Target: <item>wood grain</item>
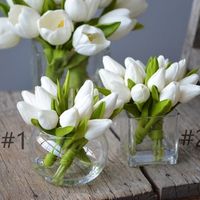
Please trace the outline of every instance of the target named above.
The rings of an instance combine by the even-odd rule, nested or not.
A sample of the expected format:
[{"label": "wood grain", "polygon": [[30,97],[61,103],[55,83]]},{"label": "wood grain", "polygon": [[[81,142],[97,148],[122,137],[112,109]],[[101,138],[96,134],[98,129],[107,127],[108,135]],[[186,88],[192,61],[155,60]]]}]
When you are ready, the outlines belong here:
[{"label": "wood grain", "polygon": [[29,140],[31,133],[31,129],[23,122],[16,109],[16,102],[19,101],[20,97],[19,93],[14,93],[0,92],[0,140],[4,136],[6,132],[13,132],[15,137],[16,135],[23,131],[25,132],[25,149],[21,150],[21,143],[18,137],[15,139],[15,143],[9,148],[4,148],[0,142],[0,181],[0,200],[33,200],[31,199],[44,200],[49,199],[60,200],[64,199],[71,200],[88,200],[119,199],[147,199],[152,200],[157,199],[152,189],[151,185],[142,173],[140,169],[130,169],[119,157],[118,149],[119,145],[119,141],[108,131],[107,135],[110,147],[108,163],[101,175],[93,182],[87,185],[79,187],[69,187],[65,188],[53,186],[42,179],[33,169],[29,160],[28,150],[29,146]]}]

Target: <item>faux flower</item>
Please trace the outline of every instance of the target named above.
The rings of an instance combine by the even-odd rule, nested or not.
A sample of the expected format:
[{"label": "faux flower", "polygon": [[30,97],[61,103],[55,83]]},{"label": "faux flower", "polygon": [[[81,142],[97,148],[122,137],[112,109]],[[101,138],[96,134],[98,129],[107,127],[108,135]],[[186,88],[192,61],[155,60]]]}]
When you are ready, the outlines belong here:
[{"label": "faux flower", "polygon": [[150,96],[150,92],[148,88],[148,87],[143,84],[136,84],[131,90],[131,96],[134,102],[139,103],[143,103],[147,101],[148,100]]},{"label": "faux flower", "polygon": [[159,55],[161,56],[158,56],[157,61],[158,59],[159,68],[166,68],[167,67],[169,63],[169,59],[165,58],[163,55]]},{"label": "faux flower", "polygon": [[199,75],[197,74],[193,74],[189,76],[187,76],[181,80],[180,81],[181,86],[182,85],[193,84],[197,84],[197,83],[199,80]]},{"label": "faux flower", "polygon": [[65,9],[68,14],[73,21],[76,22],[81,22],[88,21],[94,17],[95,13],[96,13],[100,3],[100,0],[67,0],[65,3]]},{"label": "faux flower", "polygon": [[100,5],[99,6],[100,8],[104,8],[108,6],[112,1],[113,0],[100,0]]},{"label": "faux flower", "polygon": [[80,54],[88,56],[94,55],[100,52],[110,46],[110,41],[106,40],[105,36],[102,30],[93,26],[87,25],[80,25],[75,31],[73,37],[73,46],[76,52],[77,52]]},{"label": "faux flower", "polygon": [[55,45],[61,45],[67,42],[70,38],[74,29],[74,28],[73,24],[71,20],[64,10],[57,10],[53,11],[47,11],[38,21],[38,29],[42,38],[50,43],[50,44]]},{"label": "faux flower", "polygon": [[39,32],[37,26],[37,21],[40,17],[40,16],[37,11],[29,7],[20,5],[14,5],[12,6],[11,6],[8,16],[10,23],[14,32],[21,37],[29,39],[37,37],[39,34]]},{"label": "faux flower", "polygon": [[19,36],[16,35],[11,28],[10,24],[9,23],[8,18],[4,17],[0,18],[0,49],[10,48],[16,46],[18,44],[20,40]]},{"label": "faux flower", "polygon": [[145,1],[147,0],[117,0],[116,4],[116,8],[124,8],[129,9],[131,14],[129,15],[133,18],[137,17],[143,13],[144,13],[148,6],[147,2]]},{"label": "faux flower", "polygon": [[130,11],[127,9],[118,9],[111,11],[102,16],[99,20],[99,24],[111,24],[115,22],[120,22],[120,26],[119,27],[109,38],[112,40],[117,40],[127,35],[135,26],[137,22],[137,21],[130,18]]},{"label": "faux flower", "polygon": [[44,0],[24,0],[25,4],[26,3],[31,7],[39,12],[41,12],[44,2]]}]

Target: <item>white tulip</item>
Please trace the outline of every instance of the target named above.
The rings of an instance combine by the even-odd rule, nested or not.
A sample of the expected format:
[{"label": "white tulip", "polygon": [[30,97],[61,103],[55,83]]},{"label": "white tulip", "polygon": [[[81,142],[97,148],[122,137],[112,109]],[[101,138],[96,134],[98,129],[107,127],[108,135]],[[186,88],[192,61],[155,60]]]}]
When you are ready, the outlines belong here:
[{"label": "white tulip", "polygon": [[161,56],[158,56],[157,61],[158,59],[159,68],[166,68],[167,67],[169,63],[169,59],[166,59],[163,55],[159,55]]},{"label": "white tulip", "polygon": [[88,21],[93,18],[96,13],[100,3],[100,0],[67,0],[65,3],[65,9],[68,14],[73,21],[78,22]]},{"label": "white tulip", "polygon": [[51,110],[52,95],[50,94],[44,89],[42,87],[36,86],[35,89],[35,94],[36,104],[39,109],[44,110]]},{"label": "white tulip", "polygon": [[186,63],[186,59],[183,59],[179,61],[179,67],[178,80],[182,79],[186,73],[187,68]]},{"label": "white tulip", "polygon": [[77,108],[80,118],[80,119],[87,118],[89,119],[91,116],[93,109],[93,95],[90,95],[90,94],[86,96],[82,98],[83,99],[75,103],[75,107]]},{"label": "white tulip", "polygon": [[99,101],[94,105],[94,109],[96,109],[103,101],[105,104],[105,112],[102,118],[109,118],[112,114],[115,109],[117,100],[118,99],[118,95],[115,93],[111,93],[111,94],[105,97]]},{"label": "white tulip", "polygon": [[111,11],[102,16],[99,20],[99,24],[110,24],[112,23],[119,22],[121,23],[117,30],[109,37],[109,39],[116,40],[117,40],[125,36],[130,32],[132,31],[135,26],[137,22],[135,19],[131,19],[130,16],[130,11],[127,9],[118,9]]},{"label": "white tulip", "polygon": [[51,140],[46,140],[44,139],[40,136],[39,135],[36,139],[39,144],[40,144],[42,148],[49,152],[53,153],[52,154],[57,156],[59,157],[63,156],[61,154],[61,146],[56,143],[55,141]]},{"label": "white tulip", "polygon": [[14,33],[10,24],[8,18],[4,17],[1,17],[0,20],[0,49],[10,48],[15,46],[19,43],[20,39],[19,36],[18,36]]},{"label": "white tulip", "polygon": [[144,79],[146,75],[144,68],[143,62],[142,64],[140,61],[135,61],[133,58],[129,57],[125,59],[126,72],[125,73],[125,82],[127,86],[128,84],[128,79],[131,79],[134,83],[138,84],[139,83],[143,83],[144,81]]},{"label": "white tulip", "polygon": [[67,14],[64,10],[53,10],[55,11],[49,10],[38,20],[38,29],[42,38],[50,43],[50,44],[55,45],[61,45],[67,42],[70,38],[74,29],[73,23]]},{"label": "white tulip", "polygon": [[159,92],[165,87],[165,69],[163,68],[158,69],[153,75],[152,75],[150,79],[149,79],[147,84],[150,90],[152,89],[152,86],[156,86]]},{"label": "white tulip", "polygon": [[108,119],[97,119],[95,120],[90,120],[88,123],[88,130],[86,131],[85,138],[88,140],[92,140],[104,134],[110,127],[112,123],[112,120]]},{"label": "white tulip", "polygon": [[103,84],[105,88],[109,89],[110,91],[112,87],[112,82],[118,82],[122,84],[124,84],[124,82],[123,78],[118,75],[114,73],[104,69],[100,69],[99,72],[100,77]]},{"label": "white tulip", "polygon": [[14,5],[14,4],[12,0],[6,0],[6,1],[10,7]]},{"label": "white tulip", "polygon": [[38,119],[39,123],[43,128],[47,130],[51,130],[55,128],[57,126],[58,120],[58,116],[56,112],[57,111],[51,110],[40,110],[39,112],[38,110],[38,115],[36,119]]},{"label": "white tulip", "polygon": [[37,26],[37,21],[40,17],[40,16],[37,11],[29,7],[20,5],[12,5],[8,14],[8,17],[11,24],[14,32],[18,35],[24,38],[28,38],[29,39],[37,37],[39,34],[39,32]]},{"label": "white tulip", "polygon": [[148,6],[148,5],[146,1],[147,0],[117,0],[116,7],[117,8],[125,8],[129,9],[131,13],[131,17],[133,18],[137,17],[143,13],[144,13]]},{"label": "white tulip", "polygon": [[78,125],[79,121],[79,115],[78,110],[74,107],[70,108],[69,110],[67,110],[61,114],[60,119],[60,123],[61,127],[65,127],[69,126],[76,127]]},{"label": "white tulip", "polygon": [[131,96],[134,102],[138,103],[142,103],[146,102],[149,98],[150,96],[150,92],[147,86],[143,84],[136,84],[131,90]]},{"label": "white tulip", "polygon": [[172,82],[169,84],[161,91],[160,96],[160,101],[167,100],[167,99],[172,101],[172,106],[174,106],[178,103],[180,96],[180,88],[178,83],[176,82]]},{"label": "white tulip", "polygon": [[26,3],[31,7],[39,12],[41,12],[43,6],[44,0],[24,0],[25,4]]},{"label": "white tulip", "polygon": [[187,84],[189,85],[181,85],[180,88],[180,94],[181,92],[179,102],[183,103],[187,103],[188,102],[197,96],[200,95],[200,86],[191,84]]},{"label": "white tulip", "polygon": [[41,87],[43,88],[49,93],[53,96],[56,97],[57,95],[57,85],[49,78],[45,76],[42,76],[41,79]]},{"label": "white tulip", "polygon": [[37,119],[38,117],[38,109],[37,109],[31,105],[30,105],[27,103],[23,101],[21,101],[17,103],[17,108],[22,118],[28,125],[32,125],[31,119],[34,119],[32,118]]},{"label": "white tulip", "polygon": [[107,40],[106,39],[104,34],[102,30],[93,26],[87,25],[86,24],[78,27],[75,31],[73,35],[73,46],[76,52],[83,55],[89,56],[94,55],[100,52],[110,46],[111,42]]},{"label": "white tulip", "polygon": [[76,104],[77,104],[83,100],[87,95],[93,96],[94,92],[94,85],[92,81],[91,80],[87,80],[79,90],[76,96],[74,101],[75,103]]},{"label": "white tulip", "polygon": [[100,8],[104,8],[108,6],[112,1],[113,0],[100,0],[100,5],[99,6]]},{"label": "white tulip", "polygon": [[121,107],[120,105],[124,104],[129,102],[131,98],[131,93],[130,91],[125,85],[118,82],[114,82],[116,81],[112,82],[111,81],[111,85],[110,90],[114,93],[118,94],[118,96],[117,107]]},{"label": "white tulip", "polygon": [[32,93],[28,91],[22,91],[21,94],[23,98],[23,99],[26,103],[31,105],[37,107],[35,95]]},{"label": "white tulip", "polygon": [[118,75],[122,77],[124,77],[125,73],[125,68],[120,64],[113,59],[109,56],[104,56],[103,59],[103,64],[105,69]]},{"label": "white tulip", "polygon": [[181,80],[180,81],[181,86],[182,85],[193,84],[197,84],[197,83],[199,80],[199,75],[197,74],[193,74],[191,75],[186,77]]}]

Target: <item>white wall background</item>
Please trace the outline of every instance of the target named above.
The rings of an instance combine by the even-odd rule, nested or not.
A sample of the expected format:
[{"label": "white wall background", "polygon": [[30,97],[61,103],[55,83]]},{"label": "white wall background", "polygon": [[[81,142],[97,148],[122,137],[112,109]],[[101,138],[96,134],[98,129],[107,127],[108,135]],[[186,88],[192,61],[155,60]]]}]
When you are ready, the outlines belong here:
[{"label": "white wall background", "polygon": [[[149,0],[149,7],[146,13],[141,17],[140,21],[145,24],[145,30],[134,32],[122,40],[113,42],[111,50],[113,58],[122,63],[125,57],[129,56],[146,61],[148,57],[156,55],[163,54],[173,60],[179,59],[183,43],[185,36],[192,3],[192,0]],[[32,52],[30,41],[24,40],[15,48],[4,50],[0,50],[0,90],[11,90],[30,89],[32,83],[30,62],[32,58],[31,56]]]}]

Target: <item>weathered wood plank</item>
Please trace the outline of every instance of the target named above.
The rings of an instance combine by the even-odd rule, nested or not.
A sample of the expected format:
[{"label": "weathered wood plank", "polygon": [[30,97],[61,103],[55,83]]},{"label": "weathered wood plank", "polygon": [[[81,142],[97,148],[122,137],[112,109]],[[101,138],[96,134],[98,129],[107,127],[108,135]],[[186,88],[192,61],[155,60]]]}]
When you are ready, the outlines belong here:
[{"label": "weathered wood plank", "polygon": [[199,42],[200,33],[199,28],[200,30],[200,1],[198,0],[194,0],[193,3],[190,20],[189,22],[188,29],[186,37],[184,44],[182,53],[182,57],[187,59],[188,68],[190,68],[190,69],[199,67],[200,61],[200,40]]},{"label": "weathered wood plank", "polygon": [[200,136],[197,132],[200,128],[200,108],[199,104],[200,100],[200,96],[189,103],[182,105],[178,107],[178,111],[180,112],[179,129],[180,134],[185,133],[185,130],[192,130],[195,136],[189,146],[180,144],[179,156],[179,160],[178,164],[173,166],[167,165],[168,166],[163,165],[153,166],[147,166],[143,167],[143,171],[159,194],[161,199],[173,199],[188,198],[192,196],[200,196],[200,147],[196,147],[197,142],[200,140]]},{"label": "weathered wood plank", "polygon": [[99,200],[106,199],[146,199],[153,200],[157,198],[153,191],[151,185],[139,169],[131,169],[121,161],[118,155],[118,150],[119,142],[109,131],[107,135],[110,147],[108,164],[102,174],[93,182],[87,185],[79,187],[67,187],[69,188],[56,187],[44,181],[33,169],[29,160],[28,149],[30,144],[28,144],[31,132],[30,128],[26,126],[17,112],[15,104],[19,100],[20,96],[19,93],[12,93],[0,92],[0,141],[6,132],[13,132],[15,137],[16,135],[23,131],[25,132],[25,150],[21,149],[20,139],[16,137],[14,145],[13,143],[10,148],[3,148],[3,144],[0,143],[0,186],[0,199],[3,200],[20,200],[35,199],[39,200],[48,199],[55,199],[84,200],[95,199]]}]

